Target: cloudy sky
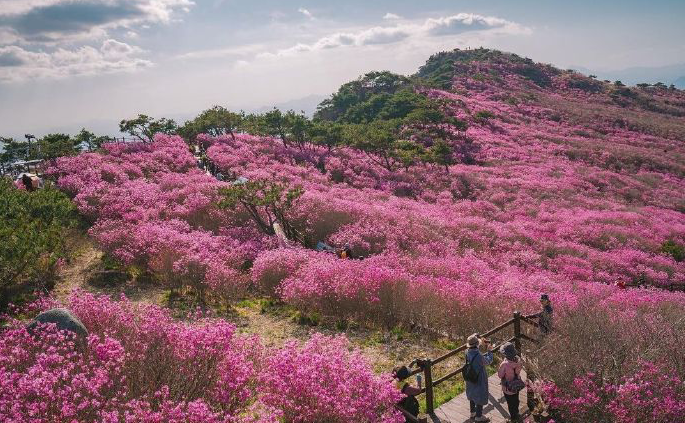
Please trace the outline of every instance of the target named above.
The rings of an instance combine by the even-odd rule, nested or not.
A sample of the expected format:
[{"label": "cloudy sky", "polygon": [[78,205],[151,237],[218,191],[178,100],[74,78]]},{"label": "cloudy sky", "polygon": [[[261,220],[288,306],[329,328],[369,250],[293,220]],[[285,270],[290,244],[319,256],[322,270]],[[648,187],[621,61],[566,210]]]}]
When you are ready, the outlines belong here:
[{"label": "cloudy sky", "polygon": [[117,120],[141,113],[185,119],[214,104],[249,110],[282,103],[301,105],[333,92],[341,84],[367,71],[385,69],[406,74],[412,73],[434,52],[448,49],[484,46],[505,50],[563,67],[582,67],[595,70],[666,66],[685,63],[685,1],[681,0],[467,0],[347,0],[343,1],[275,0],[0,0],[0,135],[16,136],[30,131],[39,136],[50,131],[76,132],[83,126],[105,133],[114,134]]}]

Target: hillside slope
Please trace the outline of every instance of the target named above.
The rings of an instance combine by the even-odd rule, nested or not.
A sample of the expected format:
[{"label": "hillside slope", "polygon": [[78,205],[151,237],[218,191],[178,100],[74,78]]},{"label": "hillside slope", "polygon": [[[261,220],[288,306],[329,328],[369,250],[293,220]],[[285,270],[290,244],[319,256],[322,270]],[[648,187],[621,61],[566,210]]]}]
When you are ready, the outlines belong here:
[{"label": "hillside slope", "polygon": [[[675,422],[685,408],[685,356],[681,345],[685,304],[685,144],[685,93],[660,86],[631,88],[601,82],[506,53],[479,49],[436,54],[412,77],[376,71],[346,85],[320,106],[314,122],[290,113],[288,129],[279,111],[251,118],[250,124],[266,123],[266,135],[251,135],[243,131],[220,136],[200,135],[191,141],[204,148],[215,175],[202,172],[182,137],[157,134],[153,143],[108,144],[100,151],[57,160],[50,173],[92,224],[90,233],[105,252],[168,289],[191,288],[199,297],[233,301],[258,292],[294,307],[305,316],[327,319],[342,328],[351,323],[389,331],[428,328],[456,339],[492,328],[516,311],[537,311],[541,292],[549,294],[556,311],[555,332],[537,354],[538,374],[549,382],[540,389],[564,421]],[[315,249],[320,242],[348,250],[356,261]],[[668,407],[656,407],[667,397]]]}]

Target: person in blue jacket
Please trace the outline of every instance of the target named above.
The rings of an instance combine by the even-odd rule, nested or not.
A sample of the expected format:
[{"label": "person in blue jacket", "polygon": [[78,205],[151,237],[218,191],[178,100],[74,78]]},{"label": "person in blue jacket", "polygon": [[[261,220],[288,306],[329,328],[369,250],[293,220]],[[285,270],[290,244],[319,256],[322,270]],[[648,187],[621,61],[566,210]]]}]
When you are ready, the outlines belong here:
[{"label": "person in blue jacket", "polygon": [[[471,418],[478,422],[489,422],[490,419],[482,415],[483,408],[488,402],[489,393],[488,388],[488,377],[485,366],[491,364],[493,360],[493,356],[492,352],[488,351],[489,345],[489,340],[479,338],[478,334],[473,334],[467,338],[468,349],[466,355],[467,360],[478,374],[478,381],[474,383],[466,380],[466,395],[470,405]],[[479,349],[480,344],[486,349],[486,353],[482,354]]]}]

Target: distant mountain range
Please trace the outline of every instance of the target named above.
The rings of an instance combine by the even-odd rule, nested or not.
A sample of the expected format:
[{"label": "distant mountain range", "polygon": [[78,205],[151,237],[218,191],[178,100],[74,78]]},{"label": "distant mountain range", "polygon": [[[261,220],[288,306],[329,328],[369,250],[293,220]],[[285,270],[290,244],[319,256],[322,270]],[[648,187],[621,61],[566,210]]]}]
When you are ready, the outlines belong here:
[{"label": "distant mountain range", "polygon": [[657,82],[661,82],[667,85],[673,84],[680,89],[685,89],[685,63],[658,67],[634,67],[617,70],[606,70],[608,71],[593,70],[579,66],[571,66],[571,68],[587,75],[595,75],[600,79],[605,79],[613,81],[618,80],[628,85],[635,85],[639,83],[648,83],[653,84]]}]

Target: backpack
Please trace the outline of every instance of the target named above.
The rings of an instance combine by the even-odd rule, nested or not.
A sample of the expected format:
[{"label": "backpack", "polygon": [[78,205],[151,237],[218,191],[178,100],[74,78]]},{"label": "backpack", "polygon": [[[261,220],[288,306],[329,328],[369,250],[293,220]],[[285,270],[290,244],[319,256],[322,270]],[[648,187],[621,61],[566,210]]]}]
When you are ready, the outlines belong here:
[{"label": "backpack", "polygon": [[473,366],[471,362],[466,357],[466,363],[463,368],[462,371],[462,375],[465,381],[467,381],[473,383],[478,383],[479,378],[479,374]]},{"label": "backpack", "polygon": [[523,382],[517,374],[514,379],[510,381],[506,381],[503,377],[502,380],[504,386],[508,391],[517,393],[526,387],[525,382]]}]

